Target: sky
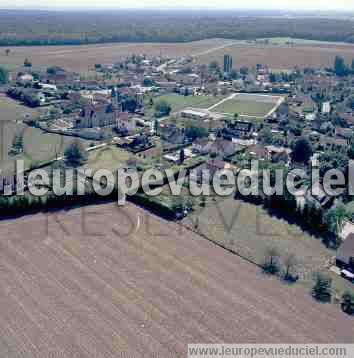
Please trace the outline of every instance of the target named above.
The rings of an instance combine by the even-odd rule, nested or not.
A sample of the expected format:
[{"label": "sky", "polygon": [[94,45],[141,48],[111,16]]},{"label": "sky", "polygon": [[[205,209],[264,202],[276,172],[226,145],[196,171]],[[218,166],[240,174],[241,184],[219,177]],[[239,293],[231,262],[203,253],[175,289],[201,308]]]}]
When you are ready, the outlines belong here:
[{"label": "sky", "polygon": [[11,8],[22,9],[120,9],[124,8],[159,9],[186,9],[190,8],[199,9],[208,9],[212,8],[229,9],[276,9],[299,10],[323,10],[354,11],[354,0],[337,0],[333,1],[323,0],[249,0],[219,0],[215,1],[199,0],[190,0],[186,1],[174,0],[102,0],[55,0],[50,2],[47,0],[0,0],[0,8],[13,9]]}]

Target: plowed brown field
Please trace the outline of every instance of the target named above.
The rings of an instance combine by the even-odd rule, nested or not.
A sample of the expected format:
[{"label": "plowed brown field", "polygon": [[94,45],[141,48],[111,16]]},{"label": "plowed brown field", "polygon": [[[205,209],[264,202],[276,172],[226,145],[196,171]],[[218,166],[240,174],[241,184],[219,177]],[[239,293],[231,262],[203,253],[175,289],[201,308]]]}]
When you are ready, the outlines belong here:
[{"label": "plowed brown field", "polygon": [[0,357],[126,357],[185,357],[187,343],[322,342],[352,342],[354,334],[353,320],[341,313],[337,306],[317,304],[299,287],[289,287],[261,275],[257,268],[181,227],[174,223],[168,223],[132,205],[119,209],[113,204],[76,209],[48,217],[43,214],[0,223]]}]

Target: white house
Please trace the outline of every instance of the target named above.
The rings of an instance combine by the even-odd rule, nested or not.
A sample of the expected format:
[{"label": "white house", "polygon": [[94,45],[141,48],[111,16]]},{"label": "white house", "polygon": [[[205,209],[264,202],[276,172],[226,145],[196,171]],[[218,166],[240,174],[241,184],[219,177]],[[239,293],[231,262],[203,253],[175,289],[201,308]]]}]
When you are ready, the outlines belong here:
[{"label": "white house", "polygon": [[18,81],[22,83],[30,83],[34,81],[34,78],[32,74],[26,73],[18,77]]}]

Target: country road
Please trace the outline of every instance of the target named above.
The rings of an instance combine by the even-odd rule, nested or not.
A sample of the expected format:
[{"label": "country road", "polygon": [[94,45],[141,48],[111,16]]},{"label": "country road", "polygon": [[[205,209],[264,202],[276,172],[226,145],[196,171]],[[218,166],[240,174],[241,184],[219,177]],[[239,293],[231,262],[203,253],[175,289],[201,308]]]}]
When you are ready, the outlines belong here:
[{"label": "country road", "polygon": [[218,46],[213,47],[206,50],[201,51],[196,53],[192,55],[193,58],[209,54],[219,50],[221,50],[235,45],[240,42],[238,41],[232,41],[232,42]]}]

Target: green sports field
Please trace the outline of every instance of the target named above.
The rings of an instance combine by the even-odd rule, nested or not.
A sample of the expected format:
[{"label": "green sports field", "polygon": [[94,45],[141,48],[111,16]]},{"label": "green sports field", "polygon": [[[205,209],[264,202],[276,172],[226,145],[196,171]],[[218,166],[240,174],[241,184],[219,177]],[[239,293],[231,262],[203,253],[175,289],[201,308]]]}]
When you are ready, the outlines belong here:
[{"label": "green sports field", "polygon": [[164,95],[154,98],[155,103],[160,100],[164,100],[170,104],[173,112],[181,110],[187,107],[208,108],[221,101],[225,96],[208,96],[204,95],[198,96],[190,96],[176,95],[172,94],[170,95]]},{"label": "green sports field", "polygon": [[274,103],[268,103],[252,101],[231,99],[222,103],[213,109],[213,113],[214,112],[229,114],[233,114],[238,113],[236,114],[247,116],[264,117],[274,107]]}]

